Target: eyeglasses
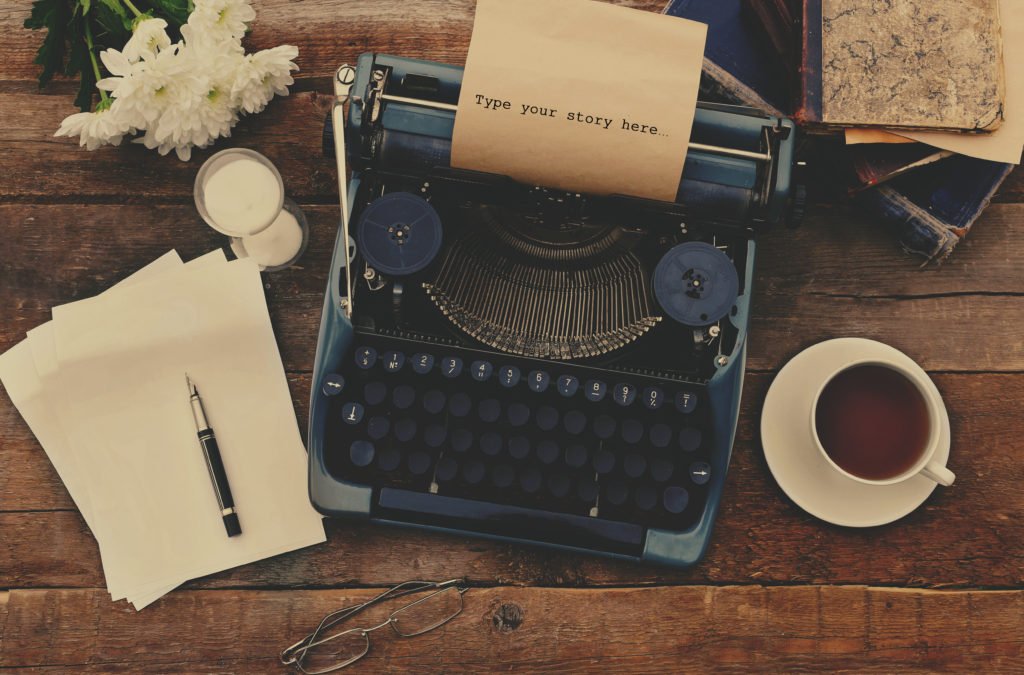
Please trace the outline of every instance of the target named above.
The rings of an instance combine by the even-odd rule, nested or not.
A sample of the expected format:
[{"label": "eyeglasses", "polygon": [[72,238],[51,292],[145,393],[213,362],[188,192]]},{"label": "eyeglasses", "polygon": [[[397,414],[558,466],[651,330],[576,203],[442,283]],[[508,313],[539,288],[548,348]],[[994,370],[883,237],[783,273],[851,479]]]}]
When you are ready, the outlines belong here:
[{"label": "eyeglasses", "polygon": [[[366,602],[337,610],[325,616],[314,631],[282,652],[281,662],[309,675],[317,675],[341,669],[359,660],[368,653],[370,646],[369,633],[389,625],[397,636],[405,638],[418,636],[444,625],[460,614],[463,608],[462,597],[469,587],[459,585],[459,579],[440,582],[410,581],[398,585]],[[353,628],[330,634],[332,628],[366,610],[385,602],[419,593],[427,594],[393,611],[384,621],[371,627]]]}]

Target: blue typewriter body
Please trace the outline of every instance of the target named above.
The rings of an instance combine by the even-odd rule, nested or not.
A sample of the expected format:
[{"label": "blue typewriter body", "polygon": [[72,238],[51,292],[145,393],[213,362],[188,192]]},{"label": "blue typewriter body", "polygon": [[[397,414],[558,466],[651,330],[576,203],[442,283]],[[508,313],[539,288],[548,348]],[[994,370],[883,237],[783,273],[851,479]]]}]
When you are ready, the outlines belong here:
[{"label": "blue typewriter body", "polygon": [[[700,105],[676,203],[555,193],[449,167],[450,142],[463,71],[456,66],[364,53],[355,69],[344,133],[349,167],[349,231],[339,227],[324,301],[312,382],[308,441],[310,501],[324,515],[475,535],[677,566],[696,564],[708,545],[728,470],[742,390],[757,232],[787,219],[793,205],[791,179],[795,131],[791,122],[738,107]],[[537,323],[552,314],[574,317],[574,328]],[[336,131],[327,123],[324,149],[334,152]]]}]

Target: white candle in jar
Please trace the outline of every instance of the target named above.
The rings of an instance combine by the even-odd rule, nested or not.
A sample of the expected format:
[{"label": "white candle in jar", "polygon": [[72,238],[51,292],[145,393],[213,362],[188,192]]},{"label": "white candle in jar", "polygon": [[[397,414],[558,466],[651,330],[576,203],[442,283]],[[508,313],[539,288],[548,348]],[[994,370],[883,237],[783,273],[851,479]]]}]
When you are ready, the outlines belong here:
[{"label": "white candle in jar", "polygon": [[278,215],[283,197],[283,188],[271,169],[259,162],[243,155],[237,155],[215,166],[203,182],[202,186],[205,206],[210,218],[223,230],[242,237],[262,230]]},{"label": "white candle in jar", "polygon": [[282,210],[277,218],[271,226],[265,230],[241,240],[242,247],[248,256],[265,268],[274,268],[287,264],[297,256],[302,246],[303,231],[295,216],[286,210]]}]

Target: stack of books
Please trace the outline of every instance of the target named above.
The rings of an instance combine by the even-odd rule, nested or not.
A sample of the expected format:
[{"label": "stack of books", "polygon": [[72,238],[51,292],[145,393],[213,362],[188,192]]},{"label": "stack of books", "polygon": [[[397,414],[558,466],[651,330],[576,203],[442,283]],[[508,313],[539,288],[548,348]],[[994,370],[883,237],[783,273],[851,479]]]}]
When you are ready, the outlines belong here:
[{"label": "stack of books", "polygon": [[903,0],[893,4],[864,0],[672,0],[665,12],[709,24],[702,88],[704,96],[793,117],[811,138],[838,137],[848,164],[847,192],[897,230],[903,248],[933,261],[945,260],[968,231],[1021,157],[1024,138],[1024,16],[1015,11],[1014,0],[984,0],[970,4],[955,0]]}]

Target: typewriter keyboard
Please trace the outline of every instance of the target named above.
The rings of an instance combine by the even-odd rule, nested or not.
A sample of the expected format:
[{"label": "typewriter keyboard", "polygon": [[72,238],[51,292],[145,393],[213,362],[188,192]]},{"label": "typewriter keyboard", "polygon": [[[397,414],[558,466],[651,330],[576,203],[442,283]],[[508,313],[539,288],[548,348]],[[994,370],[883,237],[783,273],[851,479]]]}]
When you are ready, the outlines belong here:
[{"label": "typewriter keyboard", "polygon": [[415,497],[404,508],[430,511],[432,504],[465,505],[469,499],[486,514],[485,503],[569,516],[570,523],[615,522],[679,531],[689,528],[702,514],[712,469],[708,454],[712,443],[707,403],[702,386],[572,364],[530,359],[385,337],[356,335],[355,348],[338,372],[319,384],[330,399],[326,458],[329,471],[339,479],[384,490],[378,493],[382,507],[396,495],[431,495],[454,498],[451,502]]}]

